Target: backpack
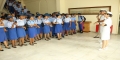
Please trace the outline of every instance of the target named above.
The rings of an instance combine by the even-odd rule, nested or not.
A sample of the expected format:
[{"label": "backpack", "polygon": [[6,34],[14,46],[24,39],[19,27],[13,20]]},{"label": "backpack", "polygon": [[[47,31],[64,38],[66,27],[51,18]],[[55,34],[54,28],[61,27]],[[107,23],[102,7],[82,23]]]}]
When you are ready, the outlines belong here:
[{"label": "backpack", "polygon": [[[86,20],[86,18],[84,16],[81,16],[82,21],[83,20],[84,20],[83,22],[87,21]],[[82,19],[82,17],[85,18],[83,19]]]}]

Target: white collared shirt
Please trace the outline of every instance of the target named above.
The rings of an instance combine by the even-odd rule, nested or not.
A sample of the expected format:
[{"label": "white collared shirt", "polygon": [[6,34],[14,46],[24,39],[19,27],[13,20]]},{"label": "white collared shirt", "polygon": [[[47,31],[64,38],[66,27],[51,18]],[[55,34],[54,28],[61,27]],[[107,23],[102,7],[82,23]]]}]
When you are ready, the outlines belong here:
[{"label": "white collared shirt", "polygon": [[60,18],[58,18],[53,21],[55,24],[55,22],[59,24],[62,24],[62,19]]},{"label": "white collared shirt", "polygon": [[[12,26],[14,22],[12,22],[8,21],[7,26],[8,28],[12,28]],[[14,28],[16,28],[16,25],[14,25]]]},{"label": "white collared shirt", "polygon": [[24,13],[27,13],[28,9],[24,9]]},{"label": "white collared shirt", "polygon": [[4,26],[5,27],[7,27],[8,20],[3,20]]},{"label": "white collared shirt", "polygon": [[24,26],[25,24],[24,19],[22,20],[19,19],[15,21],[17,21],[17,26]]},{"label": "white collared shirt", "polygon": [[42,23],[42,19],[37,19],[36,22],[36,24],[41,24]]},{"label": "white collared shirt", "polygon": [[45,23],[50,23],[49,19],[44,19],[43,22],[45,26]]},{"label": "white collared shirt", "polygon": [[69,23],[71,20],[69,17],[67,18],[65,18],[64,22],[67,23]]}]

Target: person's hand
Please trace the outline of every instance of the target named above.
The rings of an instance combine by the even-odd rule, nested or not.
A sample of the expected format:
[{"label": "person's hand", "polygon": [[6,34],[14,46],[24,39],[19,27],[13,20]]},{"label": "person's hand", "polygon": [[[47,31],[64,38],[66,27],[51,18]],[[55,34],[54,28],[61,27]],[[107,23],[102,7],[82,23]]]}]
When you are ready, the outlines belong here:
[{"label": "person's hand", "polygon": [[22,28],[26,29],[26,27],[24,27]]},{"label": "person's hand", "polygon": [[94,24],[99,24],[99,22],[95,22]]},{"label": "person's hand", "polygon": [[101,26],[105,26],[104,22],[103,24],[102,22]]},{"label": "person's hand", "polygon": [[5,32],[8,32],[6,31],[8,30],[4,29]]}]

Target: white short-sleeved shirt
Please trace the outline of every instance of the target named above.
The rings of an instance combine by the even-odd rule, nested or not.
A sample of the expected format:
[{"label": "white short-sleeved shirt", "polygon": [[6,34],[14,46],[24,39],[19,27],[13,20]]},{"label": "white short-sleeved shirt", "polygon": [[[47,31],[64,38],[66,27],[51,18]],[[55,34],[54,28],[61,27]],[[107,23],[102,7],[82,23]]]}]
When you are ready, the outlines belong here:
[{"label": "white short-sleeved shirt", "polygon": [[8,5],[11,6],[14,4],[10,2],[9,1]]},{"label": "white short-sleeved shirt", "polygon": [[41,24],[42,23],[42,19],[37,19],[36,22],[36,24]]},{"label": "white short-sleeved shirt", "polygon": [[17,8],[17,11],[20,12],[21,12],[22,8]]},{"label": "white short-sleeved shirt", "polygon": [[34,25],[35,23],[35,21],[34,20],[30,20],[26,23],[29,25]]},{"label": "white short-sleeved shirt", "polygon": [[3,20],[4,26],[5,27],[7,27],[8,20]]},{"label": "white short-sleeved shirt", "polygon": [[71,17],[71,21],[73,22],[77,19],[75,17]]},{"label": "white short-sleeved shirt", "polygon": [[19,19],[15,21],[17,21],[17,26],[24,26],[25,24],[24,19],[22,20]]},{"label": "white short-sleeved shirt", "polygon": [[67,23],[68,23],[72,20],[69,18],[65,18],[64,22]]},{"label": "white short-sleeved shirt", "polygon": [[24,13],[27,13],[28,9],[24,9]]},{"label": "white short-sleeved shirt", "polygon": [[57,22],[58,24],[62,24],[62,19],[58,18],[53,21],[54,23]]},{"label": "white short-sleeved shirt", "polygon": [[[8,28],[12,28],[12,26],[14,22],[12,22],[8,21],[7,26]],[[16,28],[16,25],[14,25],[14,28]]]},{"label": "white short-sleeved shirt", "polygon": [[50,23],[50,20],[48,19],[44,19],[43,22],[45,26],[45,23]]},{"label": "white short-sleeved shirt", "polygon": [[18,19],[15,17],[13,17],[13,20],[16,21]]}]

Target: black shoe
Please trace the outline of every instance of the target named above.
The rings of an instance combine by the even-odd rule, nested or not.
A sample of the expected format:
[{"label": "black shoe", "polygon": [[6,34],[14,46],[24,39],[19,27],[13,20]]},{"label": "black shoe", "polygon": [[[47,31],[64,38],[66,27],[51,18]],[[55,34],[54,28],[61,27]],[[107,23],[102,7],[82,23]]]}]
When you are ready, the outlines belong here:
[{"label": "black shoe", "polygon": [[4,48],[10,49],[10,47],[6,47]]},{"label": "black shoe", "polygon": [[63,38],[65,37],[63,36],[62,36]]},{"label": "black shoe", "polygon": [[33,43],[36,44],[38,43]]},{"label": "black shoe", "polygon": [[14,48],[18,48],[16,46],[12,46]]},{"label": "black shoe", "polygon": [[0,50],[0,51],[4,51],[5,50]]},{"label": "black shoe", "polygon": [[96,36],[95,36],[94,38],[100,38]]}]

